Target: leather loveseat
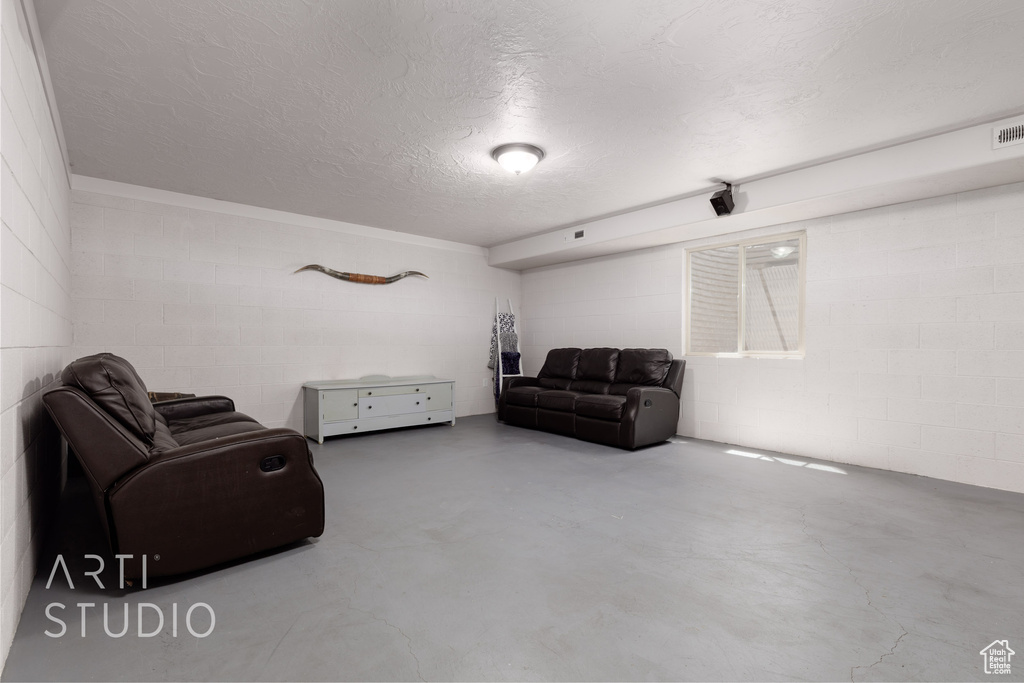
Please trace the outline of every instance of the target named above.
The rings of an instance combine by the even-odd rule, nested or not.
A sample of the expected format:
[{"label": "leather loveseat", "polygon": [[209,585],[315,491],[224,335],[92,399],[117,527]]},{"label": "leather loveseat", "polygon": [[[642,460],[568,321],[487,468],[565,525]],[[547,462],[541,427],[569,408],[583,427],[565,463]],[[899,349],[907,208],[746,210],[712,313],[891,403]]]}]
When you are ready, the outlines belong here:
[{"label": "leather loveseat", "polygon": [[559,348],[550,350],[538,377],[511,377],[505,379],[499,401],[498,418],[508,424],[554,432],[630,450],[663,441],[675,434],[679,415],[681,388],[686,360],[673,360],[671,353],[665,349]]},{"label": "leather loveseat", "polygon": [[110,353],[76,359],[61,372],[63,385],[44,394],[44,404],[82,465],[114,554],[132,555],[124,563],[125,576],[142,577],[145,557],[145,575],[158,576],[189,572],[321,534],[324,528],[324,490],[304,437],[291,429],[269,429],[234,409],[231,399],[219,395],[150,403],[144,383],[129,362]]}]

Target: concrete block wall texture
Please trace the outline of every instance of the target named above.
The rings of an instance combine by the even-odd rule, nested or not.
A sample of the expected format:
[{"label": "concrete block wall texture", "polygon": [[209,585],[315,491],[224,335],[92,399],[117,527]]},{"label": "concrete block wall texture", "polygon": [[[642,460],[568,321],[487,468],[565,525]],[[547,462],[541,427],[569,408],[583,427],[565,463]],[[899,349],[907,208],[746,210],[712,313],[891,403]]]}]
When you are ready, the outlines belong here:
[{"label": "concrete block wall texture", "polygon": [[[309,226],[252,217],[253,211],[218,212],[75,189],[72,196],[74,351],[76,357],[109,350],[132,361],[151,390],[228,395],[240,409],[267,425],[302,429],[301,383],[312,380],[354,378],[371,374],[404,375],[431,374],[455,379],[457,416],[494,412],[487,361],[495,297],[520,304],[520,274],[488,266],[483,249],[433,246]],[[409,277],[387,286],[343,282],[315,272],[292,272],[312,262],[343,271],[382,275],[417,269],[430,278]]]},{"label": "concrete block wall texture", "polygon": [[68,360],[72,338],[70,284],[69,178],[61,142],[46,94],[46,87],[30,36],[31,24],[22,7],[35,14],[31,1],[3,0],[0,15],[2,118],[0,125],[0,156],[3,162],[0,183],[0,259],[0,379],[3,388],[0,403],[0,564],[0,669],[6,657],[36,568],[36,560],[51,511],[55,509],[60,482],[59,442],[41,403],[41,393],[51,385]]},{"label": "concrete block wall texture", "polygon": [[[687,436],[917,474],[1024,493],[1024,184],[1014,184],[752,231],[743,236],[771,235],[802,229],[807,231],[806,355],[803,360],[688,357],[679,433]],[[725,241],[710,239],[522,273],[524,353],[528,367],[539,368],[548,349],[560,346],[662,346],[681,356],[685,337],[685,248]]]}]

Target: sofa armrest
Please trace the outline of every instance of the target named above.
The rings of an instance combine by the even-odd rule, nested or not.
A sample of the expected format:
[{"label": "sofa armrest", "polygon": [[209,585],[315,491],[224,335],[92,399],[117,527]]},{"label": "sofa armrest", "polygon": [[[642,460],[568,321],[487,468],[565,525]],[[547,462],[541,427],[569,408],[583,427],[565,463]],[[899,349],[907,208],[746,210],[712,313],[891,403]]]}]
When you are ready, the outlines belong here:
[{"label": "sofa armrest", "polygon": [[539,381],[537,377],[514,376],[503,378],[502,395],[509,389],[518,386],[539,386]]},{"label": "sofa armrest", "polygon": [[211,413],[226,412],[231,412],[235,410],[233,400],[224,396],[203,396],[175,399],[153,403],[153,407],[167,420],[174,420],[185,419]]},{"label": "sofa armrest", "polygon": [[664,387],[631,387],[627,393],[627,399],[623,414],[622,446],[631,449],[663,441],[675,434],[678,422],[680,405],[679,397],[671,390]]},{"label": "sofa armrest", "polygon": [[514,376],[503,378],[503,382],[498,400],[497,418],[501,421],[505,420],[507,390],[519,386],[539,386],[539,381],[537,377]]},{"label": "sofa armrest", "polygon": [[315,469],[305,438],[295,430],[277,428],[249,432],[175,448],[155,455],[148,464],[123,477],[108,493],[108,505],[116,531],[115,547],[132,548],[135,556],[126,562],[126,574],[139,576],[142,554],[148,555],[147,570],[150,576],[175,574],[245,556],[303,538],[322,535],[324,524],[324,487]]}]

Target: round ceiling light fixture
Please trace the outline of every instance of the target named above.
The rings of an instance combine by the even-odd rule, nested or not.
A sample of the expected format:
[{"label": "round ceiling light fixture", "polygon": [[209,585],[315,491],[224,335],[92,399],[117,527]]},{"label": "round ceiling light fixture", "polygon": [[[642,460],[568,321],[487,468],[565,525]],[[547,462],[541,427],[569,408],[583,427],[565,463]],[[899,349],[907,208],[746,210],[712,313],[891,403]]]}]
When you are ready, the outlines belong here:
[{"label": "round ceiling light fixture", "polygon": [[491,153],[492,158],[506,170],[517,175],[531,170],[546,155],[539,147],[525,143],[511,143],[498,146]]}]

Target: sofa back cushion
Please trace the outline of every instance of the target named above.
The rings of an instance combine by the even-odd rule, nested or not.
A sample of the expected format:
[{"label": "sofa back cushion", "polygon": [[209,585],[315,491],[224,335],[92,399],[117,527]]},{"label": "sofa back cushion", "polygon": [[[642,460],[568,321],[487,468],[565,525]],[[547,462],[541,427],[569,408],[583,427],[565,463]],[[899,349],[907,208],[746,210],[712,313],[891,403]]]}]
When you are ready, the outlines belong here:
[{"label": "sofa back cushion", "polygon": [[619,355],[614,383],[649,386],[662,386],[668,374],[672,361],[672,355],[667,349],[623,349]]},{"label": "sofa back cushion", "polygon": [[543,367],[537,375],[538,379],[558,379],[571,380],[576,378],[578,365],[580,361],[581,349],[577,348],[558,348],[549,350]]},{"label": "sofa back cushion", "polygon": [[580,355],[579,367],[575,379],[609,383],[614,382],[619,353],[619,349],[609,348],[594,348],[583,350]]},{"label": "sofa back cushion", "polygon": [[134,435],[148,445],[152,446],[157,425],[156,412],[148,398],[146,387],[130,363],[124,359],[109,353],[102,353],[75,360],[63,370],[61,377],[63,384],[81,389],[103,410],[113,417]]},{"label": "sofa back cushion", "polygon": [[611,383],[614,378],[618,355],[618,349],[610,348],[595,348],[591,349],[584,349],[581,353],[576,378],[570,385],[571,390],[585,393],[600,394],[607,394]]}]

